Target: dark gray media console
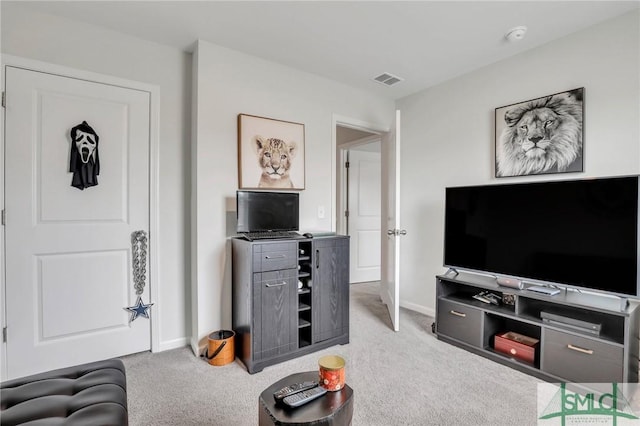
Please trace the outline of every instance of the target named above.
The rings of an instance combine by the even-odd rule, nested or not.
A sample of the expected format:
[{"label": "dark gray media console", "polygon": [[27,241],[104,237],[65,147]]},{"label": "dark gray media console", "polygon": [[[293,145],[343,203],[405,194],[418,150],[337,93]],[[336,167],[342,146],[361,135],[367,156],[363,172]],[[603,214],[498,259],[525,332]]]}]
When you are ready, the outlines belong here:
[{"label": "dark gray media console", "polygon": [[[259,372],[268,366],[338,344],[349,343],[349,238],[345,236],[328,236],[319,238],[262,240],[250,241],[239,238],[232,239],[232,314],[233,328],[236,333],[235,347],[237,356],[245,365],[249,373]],[[302,289],[297,285],[302,282]]]},{"label": "dark gray media console", "polygon": [[[640,327],[640,310],[638,302],[630,302],[628,306],[621,310],[619,298],[596,294],[562,290],[560,294],[552,296],[498,286],[494,278],[473,274],[461,273],[457,275],[449,274],[436,276],[436,334],[439,339],[545,380],[555,382],[592,383],[635,383],[639,381]],[[497,351],[494,345],[495,335],[511,331],[539,340],[533,362],[527,362]],[[489,291],[501,297],[505,293],[514,295],[515,304],[487,304],[472,297],[483,291]],[[568,325],[561,322],[543,320],[544,312],[553,319],[568,319]]]}]

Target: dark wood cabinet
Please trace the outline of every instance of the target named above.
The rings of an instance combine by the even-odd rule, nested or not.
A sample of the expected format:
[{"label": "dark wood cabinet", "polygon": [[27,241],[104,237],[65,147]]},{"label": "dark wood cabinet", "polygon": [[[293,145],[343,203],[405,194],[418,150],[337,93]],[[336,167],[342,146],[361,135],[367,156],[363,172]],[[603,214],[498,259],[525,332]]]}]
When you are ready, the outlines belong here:
[{"label": "dark wood cabinet", "polygon": [[232,272],[233,328],[236,333],[236,356],[243,362],[250,373],[261,371],[264,367],[331,346],[349,342],[349,239],[345,236],[329,236],[310,239],[294,239],[249,241],[239,238],[232,239]]},{"label": "dark wood cabinet", "polygon": [[318,291],[313,292],[315,308],[313,326],[313,339],[314,343],[337,337],[348,332],[349,315],[348,315],[349,287],[341,284],[349,281],[349,243],[347,239],[325,239],[316,241],[313,246],[314,266],[314,286]]}]

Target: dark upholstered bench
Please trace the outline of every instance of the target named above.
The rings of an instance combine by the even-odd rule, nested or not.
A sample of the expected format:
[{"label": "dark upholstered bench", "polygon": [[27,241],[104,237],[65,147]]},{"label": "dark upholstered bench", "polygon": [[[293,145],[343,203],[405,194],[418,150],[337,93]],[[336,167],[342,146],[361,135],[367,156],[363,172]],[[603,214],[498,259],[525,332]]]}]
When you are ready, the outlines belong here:
[{"label": "dark upholstered bench", "polygon": [[43,373],[7,381],[0,384],[0,422],[2,426],[23,424],[48,426],[59,425],[71,426],[76,425],[128,425],[128,418],[125,369],[121,360],[111,359]]}]

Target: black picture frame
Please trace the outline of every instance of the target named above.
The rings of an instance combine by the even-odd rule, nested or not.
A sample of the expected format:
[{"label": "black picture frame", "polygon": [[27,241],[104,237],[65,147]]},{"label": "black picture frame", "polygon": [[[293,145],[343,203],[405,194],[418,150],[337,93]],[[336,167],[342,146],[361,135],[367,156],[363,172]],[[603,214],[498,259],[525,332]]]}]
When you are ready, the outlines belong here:
[{"label": "black picture frame", "polygon": [[584,129],[583,125],[584,109],[584,87],[582,87],[496,108],[495,113],[495,178],[546,174],[580,172],[584,172]]}]

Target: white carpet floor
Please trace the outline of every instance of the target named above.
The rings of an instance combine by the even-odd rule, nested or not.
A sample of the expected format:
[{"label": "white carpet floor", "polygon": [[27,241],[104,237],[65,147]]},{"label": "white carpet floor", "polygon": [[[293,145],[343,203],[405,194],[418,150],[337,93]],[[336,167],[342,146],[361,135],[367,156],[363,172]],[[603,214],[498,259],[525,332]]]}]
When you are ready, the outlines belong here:
[{"label": "white carpet floor", "polygon": [[330,348],[266,368],[262,372],[250,375],[238,361],[221,367],[212,366],[192,353],[188,347],[154,354],[144,353],[123,357],[127,371],[130,425],[258,425],[258,395],[272,383],[295,372],[316,370],[318,357],[327,354],[336,354],[346,358],[346,381],[354,390],[353,426],[424,425],[536,425],[537,387],[540,380],[440,341],[431,332],[432,318],[401,308],[400,332],[392,332],[387,309],[380,301],[377,282],[351,285],[350,344]]}]

